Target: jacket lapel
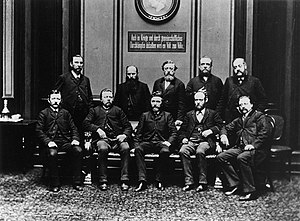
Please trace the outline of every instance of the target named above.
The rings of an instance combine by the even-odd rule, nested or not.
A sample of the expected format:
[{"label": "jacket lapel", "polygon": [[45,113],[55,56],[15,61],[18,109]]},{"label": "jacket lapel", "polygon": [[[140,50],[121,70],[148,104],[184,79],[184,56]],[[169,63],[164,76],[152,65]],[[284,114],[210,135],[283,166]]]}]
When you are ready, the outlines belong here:
[{"label": "jacket lapel", "polygon": [[205,109],[204,116],[203,115],[202,122],[204,123],[208,117],[209,115],[209,111],[206,107]]}]

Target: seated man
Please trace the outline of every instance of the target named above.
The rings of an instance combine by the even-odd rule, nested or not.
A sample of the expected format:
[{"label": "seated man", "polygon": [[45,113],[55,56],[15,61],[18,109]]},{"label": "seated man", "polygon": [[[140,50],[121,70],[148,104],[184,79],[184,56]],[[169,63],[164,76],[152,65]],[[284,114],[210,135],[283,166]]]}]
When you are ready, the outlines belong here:
[{"label": "seated man", "polygon": [[[229,143],[227,135],[236,135],[236,141],[231,148],[219,154],[217,158],[221,165],[220,165],[229,184],[229,190],[224,193],[227,195],[231,195],[237,192],[240,187],[246,195],[239,198],[240,201],[244,201],[256,199],[257,197],[253,171],[253,167],[258,166],[267,156],[266,143],[268,136],[268,132],[265,115],[257,110],[253,110],[253,104],[249,96],[241,96],[239,99],[239,105],[238,109],[241,114],[242,115],[225,126],[221,131],[221,142],[228,147]],[[240,178],[233,166],[232,162],[236,162],[241,176]]]},{"label": "seated man", "polygon": [[147,188],[146,181],[146,167],[144,157],[145,154],[150,153],[158,153],[159,155],[156,178],[157,184],[157,188],[164,191],[164,187],[162,177],[162,173],[166,171],[166,163],[170,154],[170,146],[174,144],[177,137],[177,133],[174,121],[171,114],[167,112],[161,110],[163,100],[160,92],[154,92],[151,99],[151,104],[152,110],[147,112],[143,113],[137,127],[136,137],[137,145],[135,148],[135,153],[136,161],[138,172],[138,177],[139,185],[135,190],[136,192],[141,191]]},{"label": "seated man", "polygon": [[111,90],[106,88],[100,92],[100,97],[101,105],[90,109],[89,113],[83,122],[83,126],[85,130],[92,132],[92,143],[96,145],[97,151],[99,155],[98,164],[100,172],[99,183],[99,188],[104,191],[107,190],[107,159],[109,151],[119,152],[121,156],[121,190],[126,192],[129,188],[129,183],[128,168],[130,153],[130,149],[129,145],[127,141],[131,138],[132,130],[131,125],[123,111],[119,107],[112,105],[113,99],[113,94]]},{"label": "seated man", "polygon": [[[197,163],[199,175],[199,184],[196,190],[198,192],[203,191],[207,189],[207,166],[206,157],[205,157],[208,152],[215,153],[216,145],[216,134],[218,134],[222,126],[222,120],[216,111],[209,109],[205,107],[208,101],[207,95],[202,91],[200,91],[195,93],[194,97],[195,109],[188,112],[184,120],[179,132],[179,141],[182,145],[179,151],[180,156],[182,161],[185,179],[185,185],[183,188],[184,191],[188,191],[191,190],[194,184],[192,169],[191,158],[191,154],[196,154]],[[222,150],[217,149],[218,153]]]},{"label": "seated man", "polygon": [[50,174],[50,190],[57,193],[60,189],[60,184],[58,166],[58,151],[65,151],[71,154],[72,158],[73,165],[73,186],[75,190],[82,191],[83,189],[81,183],[81,173],[82,151],[81,147],[79,145],[79,134],[77,129],[70,114],[67,110],[60,108],[61,100],[61,93],[54,89],[49,96],[48,100],[50,107],[46,108],[39,113],[36,129],[37,136],[41,144],[41,148],[45,148],[45,150],[48,160],[48,166]]}]

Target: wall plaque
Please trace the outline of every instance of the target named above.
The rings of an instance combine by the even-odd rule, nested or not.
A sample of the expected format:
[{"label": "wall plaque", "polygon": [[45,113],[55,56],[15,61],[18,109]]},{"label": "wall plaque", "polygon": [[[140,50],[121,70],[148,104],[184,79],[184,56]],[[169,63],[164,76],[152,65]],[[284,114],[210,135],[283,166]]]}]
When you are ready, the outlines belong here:
[{"label": "wall plaque", "polygon": [[142,18],[148,22],[155,23],[162,23],[168,21],[174,17],[178,10],[179,6],[179,0],[135,0],[136,9],[139,14]]},{"label": "wall plaque", "polygon": [[132,31],[128,32],[128,52],[186,52],[186,32],[143,32]]}]

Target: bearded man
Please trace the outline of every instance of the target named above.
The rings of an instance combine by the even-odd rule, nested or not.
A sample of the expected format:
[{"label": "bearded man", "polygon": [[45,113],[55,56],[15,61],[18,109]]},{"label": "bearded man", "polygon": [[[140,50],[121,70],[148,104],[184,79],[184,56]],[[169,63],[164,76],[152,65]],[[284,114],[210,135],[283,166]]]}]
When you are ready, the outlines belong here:
[{"label": "bearded man", "polygon": [[166,175],[168,170],[168,161],[170,153],[170,148],[174,145],[177,138],[177,131],[171,114],[167,112],[161,110],[163,99],[159,91],[153,93],[151,100],[151,104],[152,110],[147,112],[143,113],[137,126],[136,138],[136,143],[134,151],[135,155],[136,163],[138,171],[138,178],[139,184],[135,191],[138,192],[143,190],[147,188],[147,184],[146,167],[144,155],[150,153],[156,153],[160,155],[157,161],[156,186],[159,190],[164,190],[166,180],[164,175]]},{"label": "bearded man", "polygon": [[259,79],[255,77],[248,74],[246,61],[242,58],[237,58],[232,62],[233,72],[233,76],[228,77],[225,82],[221,98],[217,107],[217,110],[221,117],[228,123],[239,116],[238,108],[237,110],[239,97],[243,95],[250,96],[253,101],[254,109],[263,112],[266,107],[266,100],[267,100],[265,91]]},{"label": "bearded man", "polygon": [[182,125],[179,132],[179,141],[181,145],[179,152],[183,166],[184,175],[185,179],[185,185],[183,188],[184,191],[188,191],[192,189],[194,185],[194,181],[193,177],[191,155],[195,154],[197,163],[198,175],[199,176],[198,183],[196,190],[198,192],[203,191],[207,189],[207,165],[206,154],[213,154],[221,152],[218,145],[216,147],[216,136],[219,132],[222,127],[222,120],[219,116],[216,111],[205,107],[208,102],[207,95],[203,91],[195,92],[194,99],[194,110],[189,111],[186,116]]},{"label": "bearded man", "polygon": [[99,170],[100,174],[99,179],[99,186],[100,190],[104,191],[108,189],[107,182],[108,184],[107,175],[107,170],[108,152],[116,152],[120,153],[121,159],[121,190],[126,192],[129,188],[129,178],[128,174],[129,154],[130,148],[128,142],[130,140],[132,133],[132,129],[131,125],[123,111],[118,107],[113,105],[113,95],[112,90],[105,88],[100,93],[100,99],[101,103],[99,106],[90,109],[89,113],[83,122],[83,127],[88,131],[92,131],[92,144],[96,146],[96,150],[99,154],[98,161]]},{"label": "bearded man", "polygon": [[117,88],[114,101],[115,105],[119,106],[124,112],[130,121],[138,121],[142,113],[147,111],[151,109],[150,105],[150,101],[151,95],[149,90],[148,85],[140,81],[139,80],[138,72],[138,68],[132,65],[126,67],[126,82],[119,84]]},{"label": "bearded man", "polygon": [[163,101],[162,111],[166,111],[171,113],[174,120],[176,126],[180,126],[182,124],[185,113],[185,86],[182,81],[175,77],[176,70],[178,69],[174,62],[169,59],[162,64],[162,68],[164,75],[163,77],[155,81],[153,88],[153,92],[160,91],[162,94]]},{"label": "bearded man", "polygon": [[[255,181],[255,175],[253,169],[257,168],[267,157],[269,150],[266,144],[268,137],[268,129],[265,115],[261,112],[254,109],[253,102],[249,96],[241,96],[238,100],[238,109],[240,116],[222,128],[220,138],[222,144],[230,147],[231,148],[217,155],[217,159],[220,163],[225,176],[227,179],[229,184],[229,188],[225,193],[225,195],[229,196],[238,192],[239,188],[244,195],[238,199],[241,201],[246,201],[255,199],[258,197],[257,193],[257,189]],[[233,143],[227,139],[231,136],[235,137]],[[238,168],[234,167],[235,164]]]},{"label": "bearded man", "polygon": [[206,107],[215,110],[222,94],[223,84],[221,79],[211,73],[213,64],[213,62],[211,58],[205,56],[200,59],[200,63],[199,68],[200,70],[199,75],[191,79],[188,83],[186,87],[186,93],[188,101],[188,110],[192,110],[194,107],[194,94],[199,91],[203,91],[207,94],[208,102],[206,103]]}]

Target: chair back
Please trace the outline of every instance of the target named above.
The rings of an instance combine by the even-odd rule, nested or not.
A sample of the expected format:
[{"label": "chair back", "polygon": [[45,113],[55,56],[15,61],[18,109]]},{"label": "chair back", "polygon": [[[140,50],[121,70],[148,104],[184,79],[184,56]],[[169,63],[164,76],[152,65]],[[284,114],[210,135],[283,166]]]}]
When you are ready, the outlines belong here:
[{"label": "chair back", "polygon": [[283,133],[284,125],[284,120],[282,116],[276,115],[269,115],[272,119],[274,122],[275,126],[273,136],[273,140],[275,141],[279,141],[281,138]]},{"label": "chair back", "polygon": [[268,138],[269,140],[273,140],[275,129],[275,122],[274,118],[267,114],[265,115],[266,117],[267,128],[268,134]]}]

